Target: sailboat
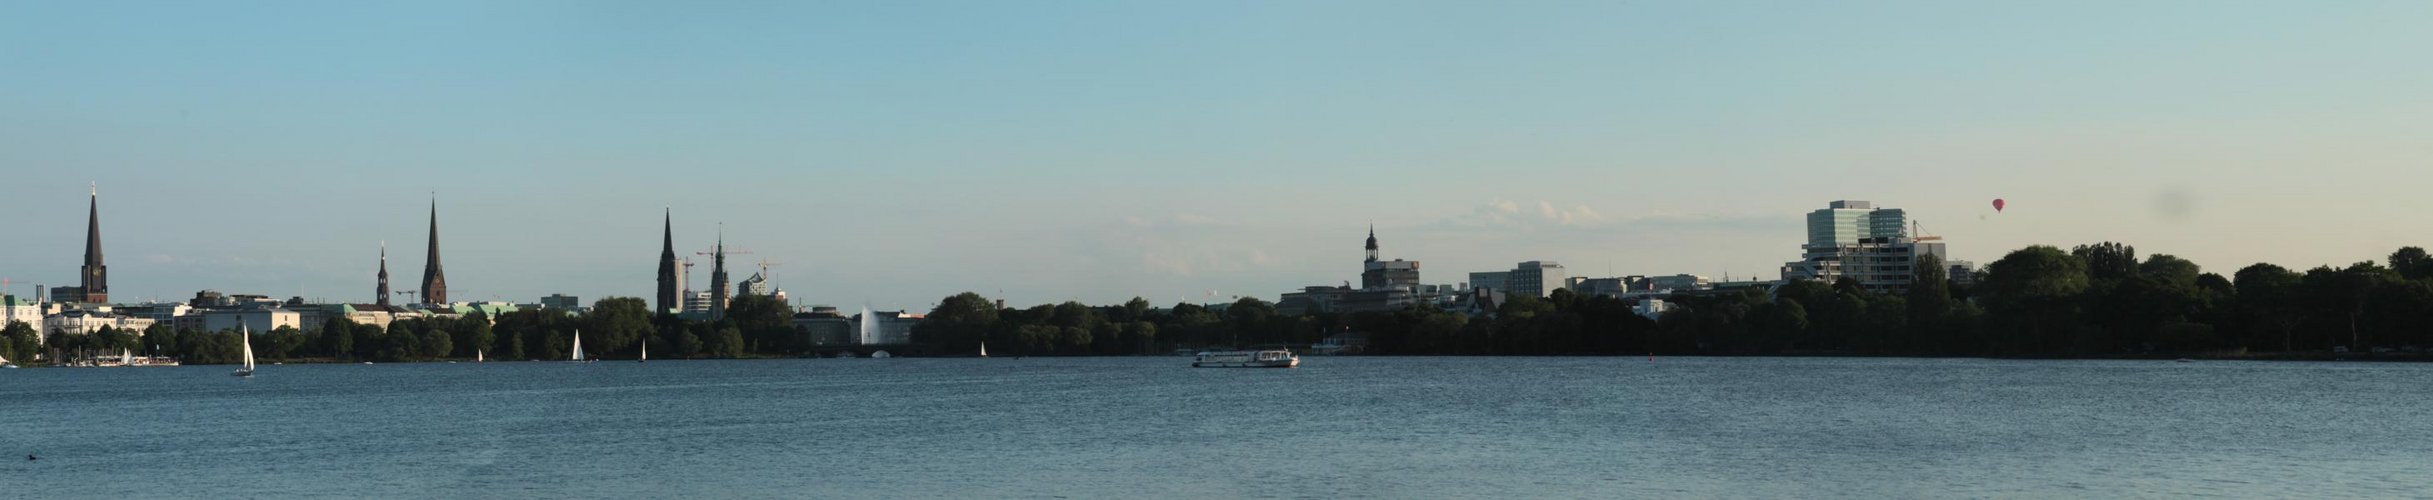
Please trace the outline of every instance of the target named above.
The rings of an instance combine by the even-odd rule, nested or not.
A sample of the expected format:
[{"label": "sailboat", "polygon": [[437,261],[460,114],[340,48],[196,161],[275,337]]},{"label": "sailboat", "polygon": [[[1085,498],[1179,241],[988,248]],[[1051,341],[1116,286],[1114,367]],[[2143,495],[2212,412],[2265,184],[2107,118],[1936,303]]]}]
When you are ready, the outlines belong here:
[{"label": "sailboat", "polygon": [[0,369],[12,369],[19,368],[4,357],[6,356],[0,356]]},{"label": "sailboat", "polygon": [[243,347],[242,367],[233,372],[232,375],[240,377],[251,377],[255,370],[255,358],[253,352],[250,347],[250,336],[249,329],[241,325],[240,330]]},{"label": "sailboat", "polygon": [[476,356],[476,362],[481,363],[485,362],[483,352],[477,349]]},{"label": "sailboat", "polygon": [[584,351],[581,346],[581,339],[579,330],[576,329],[571,351],[571,361],[580,362],[585,361]]},{"label": "sailboat", "polygon": [[641,347],[640,356],[637,361],[640,362],[647,362],[647,339],[641,342]]},{"label": "sailboat", "polygon": [[122,355],[120,359],[121,366],[127,367],[131,367],[135,365],[134,359],[129,349],[122,348]]},{"label": "sailboat", "polygon": [[986,349],[985,341],[981,341],[979,347],[979,357],[985,358],[989,356],[988,355]]}]

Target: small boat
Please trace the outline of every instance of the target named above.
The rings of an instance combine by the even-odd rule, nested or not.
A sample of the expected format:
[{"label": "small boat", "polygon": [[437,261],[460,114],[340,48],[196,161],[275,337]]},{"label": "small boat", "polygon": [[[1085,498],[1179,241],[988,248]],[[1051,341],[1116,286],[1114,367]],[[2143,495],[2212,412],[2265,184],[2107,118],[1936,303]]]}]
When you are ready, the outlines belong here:
[{"label": "small boat", "polygon": [[2186,363],[2193,362],[2194,360],[2187,358],[2179,358],[2175,362]]},{"label": "small boat", "polygon": [[477,349],[476,356],[476,363],[481,363],[485,362],[483,352]]},{"label": "small boat", "polygon": [[888,351],[883,350],[879,350],[874,352],[870,356],[870,358],[875,358],[880,359],[893,357]]},{"label": "small boat", "polygon": [[985,341],[982,341],[979,346],[978,356],[984,358],[988,357],[986,348]]},{"label": "small boat", "polygon": [[638,363],[643,362],[647,362],[647,339],[640,343],[641,347],[640,355],[637,361]]},{"label": "small boat", "polygon": [[576,330],[574,334],[574,339],[572,343],[571,356],[570,361],[577,362],[581,362],[585,361],[584,352],[581,345],[580,331]]},{"label": "small boat", "polygon": [[0,356],[0,369],[12,369],[19,368],[18,366],[12,363],[3,356]]},{"label": "small boat", "polygon": [[1300,360],[1288,350],[1262,350],[1258,351],[1215,351],[1198,353],[1192,367],[1220,368],[1228,367],[1243,368],[1296,368]]},{"label": "small boat", "polygon": [[250,346],[250,336],[249,329],[240,324],[241,341],[243,346],[242,357],[242,367],[234,371],[232,375],[240,377],[252,377],[255,371],[255,358]]}]

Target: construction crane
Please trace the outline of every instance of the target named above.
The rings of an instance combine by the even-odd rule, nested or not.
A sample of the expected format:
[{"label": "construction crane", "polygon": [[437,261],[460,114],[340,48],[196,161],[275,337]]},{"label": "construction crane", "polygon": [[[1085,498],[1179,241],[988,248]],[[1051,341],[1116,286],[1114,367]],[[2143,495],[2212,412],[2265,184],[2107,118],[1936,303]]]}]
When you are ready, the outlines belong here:
[{"label": "construction crane", "polygon": [[770,276],[768,268],[785,265],[783,262],[775,262],[764,258],[757,263],[761,271],[761,275],[765,276]]},{"label": "construction crane", "polygon": [[1911,224],[1912,228],[1910,237],[1915,241],[1941,241],[1941,236],[1929,236],[1923,231],[1922,226],[1918,221],[1912,219]]}]

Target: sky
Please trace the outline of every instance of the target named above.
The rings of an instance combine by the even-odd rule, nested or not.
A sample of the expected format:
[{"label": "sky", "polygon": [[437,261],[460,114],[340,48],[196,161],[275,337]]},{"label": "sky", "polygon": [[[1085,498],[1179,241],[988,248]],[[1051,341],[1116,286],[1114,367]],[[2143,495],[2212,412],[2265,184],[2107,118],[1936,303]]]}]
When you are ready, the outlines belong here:
[{"label": "sky", "polygon": [[[1423,281],[1449,284],[1528,260],[1560,261],[1576,276],[1679,274],[1772,278],[1799,253],[1804,213],[1845,198],[1905,209],[1959,259],[1988,263],[2019,247],[2117,241],[2190,259],[2220,274],[2260,261],[2298,268],[2381,259],[2400,246],[2433,244],[2433,63],[2433,1],[2080,2],[970,1],[860,2],[196,2],[34,1],[0,3],[0,198],[0,272],[11,294],[74,282],[81,260],[88,184],[97,184],[114,300],[182,300],[201,290],[368,303],[383,241],[396,289],[417,287],[433,201],[453,298],[531,302],[546,294],[647,297],[653,294],[663,210],[672,215],[679,252],[707,251],[724,235],[735,280],[768,268],[797,304],[924,310],[953,292],[974,291],[1013,303],[1216,302],[1357,280],[1365,232],[1373,223],[1386,257],[1421,261]],[[700,256],[691,282],[706,288],[710,264]]]}]

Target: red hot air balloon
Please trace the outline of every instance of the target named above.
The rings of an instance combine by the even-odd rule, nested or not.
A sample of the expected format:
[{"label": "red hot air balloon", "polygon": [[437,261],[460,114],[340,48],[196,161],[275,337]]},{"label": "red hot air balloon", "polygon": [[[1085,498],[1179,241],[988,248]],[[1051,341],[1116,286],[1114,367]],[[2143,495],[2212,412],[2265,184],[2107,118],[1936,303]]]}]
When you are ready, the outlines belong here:
[{"label": "red hot air balloon", "polygon": [[2003,211],[2007,204],[2004,199],[1994,199],[1992,202],[1992,206],[1996,209],[1998,213]]}]

